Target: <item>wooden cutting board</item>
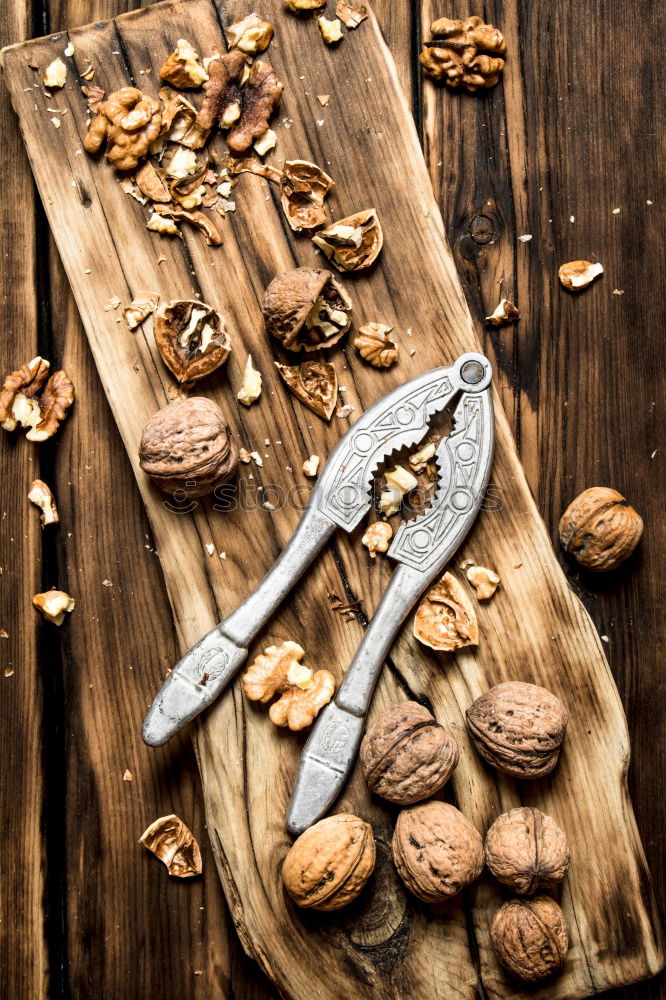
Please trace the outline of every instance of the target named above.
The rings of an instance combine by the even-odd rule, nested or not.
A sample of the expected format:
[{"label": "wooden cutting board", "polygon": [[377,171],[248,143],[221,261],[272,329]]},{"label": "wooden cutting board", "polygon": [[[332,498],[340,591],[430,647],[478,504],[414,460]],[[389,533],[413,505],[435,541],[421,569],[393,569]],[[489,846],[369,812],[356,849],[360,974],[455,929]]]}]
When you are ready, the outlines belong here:
[{"label": "wooden cutting board", "polygon": [[[223,221],[224,247],[208,248],[200,234],[185,230],[183,242],[147,232],[144,209],[122,192],[108,164],[90,159],[81,148],[87,111],[77,74],[93,63],[96,83],[110,91],[131,82],[156,95],[159,65],[182,36],[205,54],[224,45],[224,24],[253,10],[250,2],[215,5],[213,0],[179,0],[3,51],[4,72],[42,199],[73,290],[102,380],[149,512],[182,647],[186,648],[233,608],[262,577],[292,533],[310,486],[299,470],[309,453],[326,457],[340,436],[367,406],[397,384],[478,345],[442,227],[411,116],[397,84],[395,66],[372,16],[335,50],[324,49],[314,21],[285,14],[281,0],[264,0],[260,12],[277,26],[269,57],[285,84],[274,159],[305,157],[321,164],[337,182],[330,205],[335,218],[375,205],[383,224],[386,246],[372,275],[347,278],[357,323],[377,320],[394,325],[401,346],[400,363],[387,373],[367,368],[349,347],[330,351],[352,413],[326,426],[289,395],[272,364],[278,355],[261,330],[260,300],[271,276],[296,264],[319,262],[307,237],[295,237],[285,225],[274,191],[260,178],[243,177],[233,193],[238,208]],[[498,814],[518,804],[535,804],[558,820],[572,843],[572,866],[561,895],[572,942],[563,975],[538,990],[521,991],[498,967],[490,945],[488,927],[505,893],[487,876],[450,905],[429,909],[405,893],[390,863],[389,845],[396,812],[371,799],[356,773],[338,807],[372,821],[378,842],[377,871],[359,903],[332,916],[299,912],[284,898],[279,869],[289,845],[283,819],[303,739],[274,729],[263,710],[248,704],[236,684],[192,732],[201,769],[210,835],[223,885],[243,944],[288,999],[409,998],[535,997],[552,999],[582,997],[653,975],[663,966],[663,943],[652,889],[625,784],[629,747],[622,708],[595,629],[562,574],[523,475],[505,418],[496,400],[497,448],[489,500],[456,563],[470,557],[499,571],[503,584],[492,601],[479,607],[481,646],[454,656],[437,656],[416,645],[407,625],[396,642],[375,699],[374,712],[408,695],[426,701],[459,741],[462,759],[445,794],[483,832]],[[203,499],[192,513],[169,509],[138,468],[137,445],[144,421],[167,401],[172,382],[155,348],[150,321],[132,335],[108,303],[117,295],[125,306],[140,289],[157,290],[163,298],[200,296],[226,315],[235,348],[225,370],[201,385],[201,392],[219,401],[242,445],[265,456],[263,467],[242,466],[236,510],[222,511]],[[549,780],[516,783],[485,768],[464,734],[464,710],[481,691],[506,678],[545,684],[568,704],[571,720],[561,763]],[[327,665],[340,679],[361,637],[362,621],[347,622],[330,608],[329,593],[361,604],[370,617],[390,575],[387,561],[371,562],[360,544],[361,529],[350,538],[338,535],[250,653],[288,637],[303,643],[311,666]],[[75,47],[65,88],[48,97],[27,58],[44,67],[63,50],[69,37]],[[235,400],[248,351],[264,377],[264,395],[249,411]],[[150,663],[156,688],[164,678]],[[141,602],[133,610],[140,629]],[[316,95],[331,95],[324,108]]]}]

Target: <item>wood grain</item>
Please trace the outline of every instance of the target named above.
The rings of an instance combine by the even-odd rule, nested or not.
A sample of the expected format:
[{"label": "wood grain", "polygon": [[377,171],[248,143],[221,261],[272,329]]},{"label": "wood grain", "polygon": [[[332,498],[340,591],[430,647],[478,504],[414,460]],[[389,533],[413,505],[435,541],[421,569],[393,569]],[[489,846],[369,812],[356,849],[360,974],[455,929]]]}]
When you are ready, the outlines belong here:
[{"label": "wood grain", "polygon": [[[371,574],[367,566],[358,566],[354,564],[359,560],[352,550],[348,551],[342,542],[340,551],[348,569],[351,567],[352,578],[354,582],[359,581],[357,585],[358,592],[369,593],[368,606],[372,608],[372,601],[376,598],[376,594],[380,591],[383,582],[376,579],[377,574]],[[372,941],[372,947],[377,949],[377,928],[373,926],[373,913],[364,925],[361,921],[361,929],[359,929],[358,922],[354,932],[355,934],[354,942],[357,946],[359,941],[364,944],[368,944]],[[299,615],[304,601],[307,610],[311,605],[315,608],[317,607],[316,601],[321,599],[325,596],[321,587],[317,590],[309,590],[303,597],[299,594],[300,603],[297,608]],[[390,908],[391,915],[405,913],[400,907],[400,894],[394,888],[393,893],[393,898],[398,900]],[[297,626],[302,630],[302,634],[309,635],[314,619],[311,615],[309,621],[301,616],[301,623]],[[458,926],[455,920],[452,920],[453,927],[446,929],[451,932],[455,926],[461,931],[458,941],[461,947],[466,945],[465,929],[463,925]],[[255,233],[260,233],[264,227],[265,220],[263,218],[259,220],[261,224],[257,223],[255,231],[240,235],[244,238],[249,235],[251,238]],[[292,774],[293,761],[291,756],[286,755],[284,759]],[[344,651],[343,656],[347,654],[347,649],[350,644],[353,647],[357,637],[355,635],[351,641],[344,644]],[[339,652],[343,647],[338,640],[337,632],[333,637],[336,647],[336,652]],[[261,262],[270,274],[270,267],[274,262],[272,258],[267,262]],[[266,720],[262,720],[255,732],[265,732],[266,727],[262,724]],[[395,941],[391,940],[390,948],[386,948],[383,950],[395,951]],[[257,556],[259,569],[259,564],[264,555],[258,552]],[[255,288],[261,288],[261,280],[255,281]],[[294,627],[289,622],[285,622],[284,628]],[[380,898],[386,898],[387,893],[385,889],[384,893],[380,894]],[[396,926],[401,927],[402,916],[397,922]],[[383,306],[385,304],[385,299],[383,295],[380,300]],[[392,953],[391,960],[396,961],[396,955]],[[238,357],[237,362],[239,367],[242,359]],[[230,400],[225,399],[225,404],[229,406]],[[423,676],[420,682],[423,688],[424,686]],[[289,523],[287,526],[286,535],[289,533]],[[200,267],[197,263],[197,273],[199,273]],[[245,334],[245,329],[243,342],[246,346]],[[367,584],[368,586],[367,591],[362,588]],[[382,948],[386,942],[381,941]],[[303,149],[300,145],[296,149]],[[335,572],[332,566],[330,571]],[[422,668],[420,665],[419,668],[422,674]],[[82,438],[82,440],[90,440],[87,438]],[[239,309],[242,316],[243,310]],[[285,248],[284,252],[286,255],[287,251]],[[262,281],[264,276],[260,275]],[[252,207],[257,207],[251,203]],[[352,631],[347,628],[347,632]],[[413,655],[411,650],[409,655]],[[176,25],[173,26],[175,31]],[[238,706],[240,709],[240,702]]]}]

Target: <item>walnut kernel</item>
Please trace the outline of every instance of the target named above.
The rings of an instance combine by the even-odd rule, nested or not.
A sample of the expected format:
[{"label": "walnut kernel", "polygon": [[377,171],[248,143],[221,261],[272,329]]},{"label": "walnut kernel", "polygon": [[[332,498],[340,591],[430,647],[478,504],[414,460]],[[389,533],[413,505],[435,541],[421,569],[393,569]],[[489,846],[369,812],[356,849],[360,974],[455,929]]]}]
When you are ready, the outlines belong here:
[{"label": "walnut kernel", "polygon": [[322,37],[326,45],[332,45],[338,43],[343,37],[342,26],[340,20],[336,19],[330,20],[323,16],[318,16],[317,23]]},{"label": "walnut kernel", "polygon": [[84,148],[90,153],[97,153],[106,139],[106,157],[116,170],[123,171],[134,169],[148,154],[150,147],[160,134],[162,121],[160,102],[143,94],[135,87],[124,87],[110,94],[91,121],[87,134],[83,141]]},{"label": "walnut kernel", "polygon": [[393,530],[390,524],[386,521],[376,521],[368,526],[361,540],[363,545],[366,546],[372,559],[376,558],[376,553],[387,553],[393,534]]},{"label": "walnut kernel", "polygon": [[393,328],[384,324],[372,322],[360,327],[358,334],[354,340],[354,345],[363,359],[367,361],[373,366],[379,368],[390,368],[398,359],[398,346],[388,335]]},{"label": "walnut kernel", "polygon": [[123,311],[123,315],[128,327],[131,331],[135,330],[146,318],[154,312],[159,303],[159,293],[150,291],[139,291],[130,303]]},{"label": "walnut kernel", "polygon": [[317,476],[320,462],[320,457],[316,455],[312,455],[302,463],[302,470],[305,475],[310,478],[314,478]]},{"label": "walnut kernel", "polygon": [[569,262],[561,265],[558,271],[558,275],[562,284],[567,290],[574,291],[580,291],[589,286],[595,278],[601,275],[604,269],[600,263],[593,263],[583,260]]},{"label": "walnut kernel", "polygon": [[243,691],[250,700],[267,703],[277,695],[282,695],[269,709],[269,716],[275,725],[289,728],[293,731],[299,731],[311,725],[320,710],[331,700],[335,687],[333,675],[327,670],[321,669],[314,672],[300,662],[305,654],[303,648],[293,641],[286,640],[279,646],[269,646],[256,658],[242,677]]},{"label": "walnut kernel", "polygon": [[74,600],[70,595],[63,591],[57,590],[51,590],[46,592],[34,595],[32,601],[33,605],[43,616],[48,621],[58,626],[62,625],[64,621],[66,613],[70,613],[74,610],[75,604]]},{"label": "walnut kernel", "polygon": [[500,583],[500,577],[492,570],[488,568],[475,565],[471,565],[466,568],[466,575],[469,582],[476,590],[476,595],[478,600],[486,600],[492,597]]},{"label": "walnut kernel", "polygon": [[61,89],[65,84],[67,76],[67,66],[59,56],[46,67],[43,78],[43,83],[46,88],[51,89]]},{"label": "walnut kernel", "polygon": [[584,491],[571,503],[562,516],[559,526],[559,535],[562,546],[584,569],[596,572],[606,572],[614,570],[630,557],[640,541],[643,531],[643,520],[620,493],[610,488],[594,487]]},{"label": "walnut kernel", "polygon": [[496,878],[519,895],[531,895],[538,890],[555,888],[564,878],[569,867],[570,853],[566,836],[553,820],[535,807],[517,807],[498,817],[488,830],[485,843],[486,864]]},{"label": "walnut kernel", "polygon": [[48,378],[50,363],[37,356],[26,365],[6,377],[0,395],[0,426],[9,431],[15,430],[19,424],[28,430],[26,440],[42,442],[53,436],[74,400],[74,387],[64,370],[57,371]]},{"label": "walnut kernel", "polygon": [[262,390],[262,377],[259,371],[254,368],[252,361],[252,356],[248,355],[244,371],[242,386],[237,394],[238,400],[248,407],[260,397]]},{"label": "walnut kernel", "polygon": [[283,0],[288,9],[296,13],[308,12],[322,8],[326,5],[327,0]]},{"label": "walnut kernel", "polygon": [[176,50],[165,61],[162,65],[159,72],[160,78],[176,88],[181,89],[198,89],[209,77],[204,67],[199,64],[199,55],[189,41],[181,38],[177,41]]},{"label": "walnut kernel", "polygon": [[227,30],[227,39],[230,50],[236,47],[246,54],[254,55],[267,49],[273,36],[274,29],[271,23],[263,21],[254,11],[241,20],[230,25]]},{"label": "walnut kernel", "polygon": [[419,605],[415,616],[413,634],[421,642],[432,649],[449,652],[471,645],[477,645],[479,637],[476,614],[473,606],[461,584],[452,574],[447,572],[434,586],[429,589]]},{"label": "walnut kernel", "polygon": [[202,870],[202,861],[198,843],[184,822],[173,813],[156,819],[144,832],[140,838],[140,843],[149,850],[164,863],[170,875],[181,878],[185,878],[200,875]]},{"label": "walnut kernel", "polygon": [[398,873],[407,887],[417,898],[430,903],[436,903],[455,895],[480,876],[484,863],[483,845],[481,835],[462,813],[449,804],[435,800],[403,809],[399,814],[393,837],[393,857]]},{"label": "walnut kernel", "polygon": [[341,271],[354,271],[364,269],[372,265],[379,255],[383,245],[383,232],[375,209],[372,208],[342,219],[315,234],[311,239],[333,263]]},{"label": "walnut kernel", "polygon": [[420,473],[425,469],[428,463],[434,458],[436,451],[436,444],[433,442],[428,442],[410,456],[408,460],[411,470],[415,473]]},{"label": "walnut kernel", "polygon": [[392,469],[385,472],[384,476],[386,485],[380,496],[380,509],[387,517],[391,516],[399,510],[401,505],[403,496],[410,492],[417,487],[418,481],[408,470],[398,464]]},{"label": "walnut kernel", "polygon": [[435,39],[427,43],[419,58],[425,72],[435,80],[444,82],[453,89],[462,86],[471,92],[494,86],[498,81],[504,66],[504,57],[506,53],[506,43],[500,31],[492,26],[484,23],[480,17],[474,16],[463,20],[441,18],[432,23],[431,31]]},{"label": "walnut kernel", "polygon": [[317,822],[298,837],[285,858],[282,871],[283,880],[287,893],[298,907],[327,911],[337,910],[349,904],[360,894],[373,870],[375,862],[375,845],[372,826],[352,814],[335,814]]},{"label": "walnut kernel", "polygon": [[47,484],[40,479],[36,479],[32,482],[28,495],[28,500],[41,509],[40,520],[42,527],[59,522],[59,516],[55,500],[51,491]]},{"label": "walnut kernel", "polygon": [[491,938],[499,960],[508,971],[520,979],[532,983],[540,982],[557,972],[562,966],[568,950],[568,935],[563,912],[557,903],[548,896],[542,895],[529,899],[514,899],[504,904],[496,914],[491,927]]}]

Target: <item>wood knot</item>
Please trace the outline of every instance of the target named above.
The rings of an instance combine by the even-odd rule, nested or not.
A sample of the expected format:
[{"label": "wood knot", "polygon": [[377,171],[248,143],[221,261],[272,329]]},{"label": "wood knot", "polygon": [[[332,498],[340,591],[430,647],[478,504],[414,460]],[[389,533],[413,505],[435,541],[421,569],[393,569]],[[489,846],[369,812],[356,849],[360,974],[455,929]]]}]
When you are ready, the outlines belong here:
[{"label": "wood knot", "polygon": [[495,222],[491,216],[481,213],[473,216],[468,223],[467,230],[473,241],[479,245],[487,245],[495,238],[496,228]]}]

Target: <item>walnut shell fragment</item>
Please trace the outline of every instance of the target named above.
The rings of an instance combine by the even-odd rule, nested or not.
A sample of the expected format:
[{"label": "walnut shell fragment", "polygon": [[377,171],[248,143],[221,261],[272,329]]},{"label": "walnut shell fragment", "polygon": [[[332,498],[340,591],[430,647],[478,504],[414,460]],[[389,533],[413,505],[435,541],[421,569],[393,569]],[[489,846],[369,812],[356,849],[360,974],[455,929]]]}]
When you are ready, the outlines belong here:
[{"label": "walnut shell fragment", "polygon": [[220,246],[223,242],[222,236],[213,221],[201,211],[189,211],[179,206],[156,204],[153,207],[156,214],[164,219],[178,221],[186,221],[198,228],[206,237],[206,243],[211,246]]},{"label": "walnut shell fragment", "polygon": [[299,267],[273,278],[265,291],[262,308],[266,332],[281,342],[284,347],[292,351],[312,351],[330,347],[339,341],[351,324],[352,302],[346,290],[328,270],[305,267]]},{"label": "walnut shell fragment", "polygon": [[188,497],[198,497],[213,492],[216,487],[227,482],[235,475],[238,463],[238,446],[222,412],[215,402],[203,397],[178,398],[149,418],[143,430],[139,450],[140,467],[162,491],[169,493],[184,489]]},{"label": "walnut shell fragment", "polygon": [[166,179],[166,175],[164,170],[155,166],[151,161],[145,161],[135,176],[135,181],[137,186],[143,195],[148,199],[153,202],[168,204],[172,201],[172,196]]},{"label": "walnut shell fragment", "polygon": [[496,914],[491,927],[491,938],[499,960],[508,971],[521,980],[532,983],[546,979],[561,969],[568,950],[568,935],[564,915],[558,904],[548,896],[542,895],[529,899],[515,899],[504,904]]},{"label": "walnut shell fragment", "polygon": [[563,880],[569,867],[570,853],[566,836],[553,820],[535,807],[517,807],[498,817],[488,830],[485,843],[486,864],[495,877],[519,895],[531,895],[538,890],[553,889]]},{"label": "walnut shell fragment", "polygon": [[436,39],[427,42],[419,60],[425,72],[433,79],[444,82],[451,88],[463,87],[470,92],[494,86],[498,81],[504,66],[506,51],[506,43],[501,32],[490,24],[484,24],[481,17],[473,16],[463,20],[442,17],[431,24],[431,32]]},{"label": "walnut shell fragment", "polygon": [[298,837],[285,858],[282,871],[283,880],[287,893],[298,907],[326,911],[334,911],[346,906],[359,896],[375,866],[375,844],[372,827],[361,819],[351,814],[335,814],[317,822]]},{"label": "walnut shell fragment", "polygon": [[333,365],[320,361],[309,361],[296,366],[288,366],[275,363],[280,375],[287,384],[292,392],[311,410],[326,421],[330,421],[336,407],[338,388],[337,374]]},{"label": "walnut shell fragment", "polygon": [[383,233],[375,208],[354,214],[342,219],[315,234],[311,239],[340,271],[356,271],[370,267],[378,257],[383,245]]},{"label": "walnut shell fragment", "polygon": [[285,216],[292,230],[298,232],[319,227],[326,222],[327,216],[324,201],[334,184],[333,179],[315,164],[304,160],[287,160],[284,165],[280,186],[280,199]]},{"label": "walnut shell fragment", "polygon": [[560,266],[558,274],[560,281],[564,288],[570,291],[582,291],[587,287],[599,276],[603,273],[604,269],[600,263],[592,263],[586,260],[579,260],[566,263]]},{"label": "walnut shell fragment", "polygon": [[139,842],[164,863],[170,875],[180,878],[186,878],[200,875],[202,871],[202,861],[199,846],[192,833],[181,819],[174,814],[157,818],[142,834]]},{"label": "walnut shell fragment", "polygon": [[164,106],[162,114],[161,137],[191,149],[201,148],[205,143],[208,137],[208,132],[203,133],[197,123],[197,108],[182,94],[174,93],[167,88],[162,88],[159,93]]},{"label": "walnut shell fragment", "polygon": [[73,612],[75,605],[75,601],[70,595],[63,591],[55,590],[56,589],[34,595],[32,601],[33,605],[43,616],[48,621],[57,626],[61,626],[65,619],[65,614]]},{"label": "walnut shell fragment", "polygon": [[467,594],[460,583],[452,574],[447,572],[438,583],[429,589],[419,605],[415,616],[413,634],[421,642],[432,649],[449,652],[470,645],[477,645],[479,638],[478,627],[475,610]]},{"label": "walnut shell fragment", "polygon": [[218,311],[198,300],[174,300],[161,305],[155,315],[155,337],[162,359],[179,383],[195,382],[210,374],[226,362],[231,350],[231,341],[225,327],[224,319]]},{"label": "walnut shell fragment", "polygon": [[466,711],[467,728],[477,751],[488,764],[505,774],[522,779],[537,779],[549,774],[557,764],[568,721],[568,714],[557,697],[549,691],[534,684],[514,681],[499,683],[481,696]]},{"label": "walnut shell fragment", "polygon": [[335,10],[336,15],[344,24],[347,29],[355,29],[368,17],[367,8],[363,5],[355,6],[345,0],[338,0]]},{"label": "walnut shell fragment", "polygon": [[28,430],[26,440],[42,442],[54,436],[74,400],[74,386],[64,370],[57,371],[49,377],[50,363],[39,356],[5,378],[0,395],[0,426],[9,431],[14,431],[19,424]]},{"label": "walnut shell fragment", "polygon": [[123,316],[128,326],[129,330],[133,331],[150,315],[154,312],[159,303],[159,293],[147,290],[143,290],[138,292],[131,302],[123,311]]},{"label": "walnut shell fragment", "polygon": [[367,731],[361,744],[360,759],[366,782],[370,791],[394,803],[409,805],[435,795],[449,779],[458,762],[459,753],[457,744],[425,707],[414,701],[404,701],[384,711]]},{"label": "walnut shell fragment", "polygon": [[482,836],[458,809],[444,802],[433,800],[402,810],[399,814],[392,842],[394,864],[408,890],[424,902],[436,903],[455,895],[478,878],[484,865]]},{"label": "walnut shell fragment", "polygon": [[562,516],[559,525],[559,535],[562,546],[585,570],[596,572],[608,572],[614,570],[630,557],[640,541],[643,531],[643,522],[641,517],[622,495],[612,488],[594,487],[584,491],[571,503]]},{"label": "walnut shell fragment", "polygon": [[304,649],[297,643],[287,640],[277,646],[269,646],[252,663],[242,678],[242,687],[249,700],[267,703],[278,694],[282,696],[269,708],[269,717],[275,725],[288,728],[293,731],[299,731],[311,725],[320,710],[331,700],[335,687],[333,675],[327,670],[321,669],[314,672],[300,662],[305,654]]},{"label": "walnut shell fragment", "polygon": [[398,347],[394,340],[387,335],[394,329],[384,324],[372,322],[360,327],[358,333],[353,342],[361,357],[374,367],[381,368],[388,368],[398,361]]},{"label": "walnut shell fragment", "polygon": [[208,78],[208,74],[203,66],[199,62],[199,55],[189,41],[181,38],[177,42],[176,49],[165,61],[160,68],[159,75],[161,79],[178,89],[198,89]]},{"label": "walnut shell fragment", "polygon": [[491,326],[499,327],[513,323],[520,319],[520,313],[517,307],[513,303],[506,299],[502,298],[492,314],[486,317],[486,322]]},{"label": "walnut shell fragment", "polygon": [[90,153],[97,153],[106,140],[106,157],[116,170],[123,171],[135,169],[148,154],[150,147],[160,134],[162,121],[160,102],[143,94],[135,87],[124,87],[110,94],[92,120],[83,142],[84,148]]}]

